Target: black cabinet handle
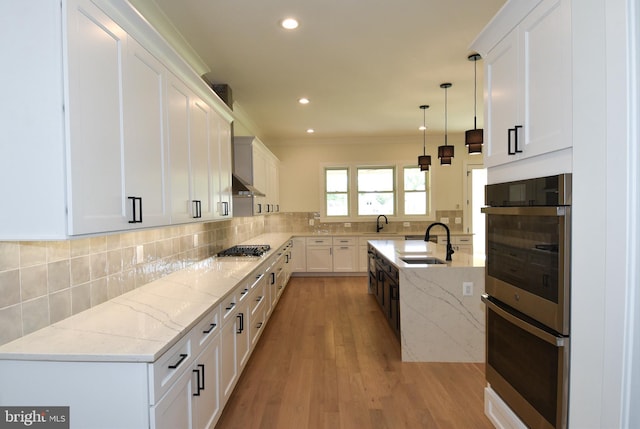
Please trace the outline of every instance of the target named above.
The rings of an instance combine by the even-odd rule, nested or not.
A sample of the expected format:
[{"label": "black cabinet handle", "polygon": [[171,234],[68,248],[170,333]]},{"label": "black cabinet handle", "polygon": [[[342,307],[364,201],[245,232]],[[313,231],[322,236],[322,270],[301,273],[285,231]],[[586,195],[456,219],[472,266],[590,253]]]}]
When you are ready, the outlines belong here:
[{"label": "black cabinet handle", "polygon": [[128,223],[142,223],[142,198],[140,197],[128,197],[128,198],[132,203],[132,219],[128,221],[130,222]]},{"label": "black cabinet handle", "polygon": [[200,392],[205,389],[205,381],[204,364],[198,364],[197,366],[201,369],[193,369],[192,372],[197,374],[197,392],[192,395],[195,396],[200,396]]},{"label": "black cabinet handle", "polygon": [[262,301],[264,297],[263,296],[259,296],[256,300],[256,302],[258,302]]},{"label": "black cabinet handle", "polygon": [[515,137],[514,144],[515,153],[522,153],[522,150],[520,149],[519,144],[518,138],[519,132],[518,130],[522,128],[522,126],[518,125],[517,124],[514,128],[514,133]]},{"label": "black cabinet handle", "polygon": [[270,285],[276,284],[275,283],[275,273],[273,272],[270,273],[271,278],[270,281]]},{"label": "black cabinet handle", "polygon": [[262,327],[263,323],[264,322],[260,322],[256,325],[256,329],[260,329]]},{"label": "black cabinet handle", "polygon": [[215,323],[211,323],[209,329],[205,330],[202,331],[203,334],[207,334],[211,333],[213,329],[217,326]]},{"label": "black cabinet handle", "polygon": [[[508,128],[508,155],[514,155],[518,153],[522,153],[522,151],[519,147],[518,138],[518,130],[523,127],[517,124],[514,128]],[[513,143],[513,150],[512,147],[512,133],[514,134]]]},{"label": "black cabinet handle", "polygon": [[188,356],[188,354],[180,354],[180,359],[174,364],[168,366],[169,369],[176,369]]},{"label": "black cabinet handle", "polygon": [[257,213],[262,213],[262,205],[263,204],[259,203],[256,205],[258,206],[258,210]]},{"label": "black cabinet handle", "polygon": [[241,295],[245,295],[248,291],[248,290],[246,287],[241,293]]},{"label": "black cabinet handle", "polygon": [[236,303],[231,302],[233,303],[230,303],[228,307],[226,307],[226,311],[228,311],[234,308],[235,304]]},{"label": "black cabinet handle", "polygon": [[200,218],[202,217],[201,204],[201,200],[192,200],[192,217],[195,218]]},{"label": "black cabinet handle", "polygon": [[240,313],[236,316],[239,320],[239,327],[237,331],[237,334],[241,334],[243,332],[244,328],[244,314],[242,313]]}]

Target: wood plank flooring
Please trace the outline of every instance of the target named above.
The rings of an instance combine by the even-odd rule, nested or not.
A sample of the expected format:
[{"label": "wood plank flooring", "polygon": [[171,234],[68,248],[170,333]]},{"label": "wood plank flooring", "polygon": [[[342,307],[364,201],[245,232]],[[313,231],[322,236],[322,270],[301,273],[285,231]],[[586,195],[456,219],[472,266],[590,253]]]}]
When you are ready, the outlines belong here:
[{"label": "wood plank flooring", "polygon": [[284,429],[295,428],[323,429],[478,428],[493,428],[483,411],[484,365],[457,363],[403,363],[400,359],[400,344],[387,324],[373,296],[367,293],[367,277],[335,277],[307,278],[295,277],[290,280],[217,425],[217,429],[238,428]]}]

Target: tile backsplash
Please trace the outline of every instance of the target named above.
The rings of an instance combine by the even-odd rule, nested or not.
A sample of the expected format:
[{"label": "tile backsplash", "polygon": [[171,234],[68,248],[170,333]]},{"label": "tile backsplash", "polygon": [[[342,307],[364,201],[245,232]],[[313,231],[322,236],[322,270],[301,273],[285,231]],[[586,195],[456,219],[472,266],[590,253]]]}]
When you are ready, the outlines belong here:
[{"label": "tile backsplash", "polygon": [[[176,271],[229,247],[266,232],[319,233],[337,234],[360,233],[375,233],[375,222],[351,222],[349,228],[342,222],[322,223],[315,212],[294,212],[251,217],[240,217],[225,221],[191,224],[86,238],[55,241],[0,242],[0,345],[42,328]],[[431,221],[411,221],[407,228],[402,222],[390,222],[384,225],[384,233],[423,234]],[[436,218],[449,217],[451,231],[462,231],[462,225],[454,224],[454,218],[462,215],[462,211],[436,212]]]},{"label": "tile backsplash", "polygon": [[86,238],[57,241],[0,242],[0,345],[8,342],[127,292],[214,254],[221,250],[260,234],[264,233],[264,217],[250,217],[217,222],[191,224]]}]

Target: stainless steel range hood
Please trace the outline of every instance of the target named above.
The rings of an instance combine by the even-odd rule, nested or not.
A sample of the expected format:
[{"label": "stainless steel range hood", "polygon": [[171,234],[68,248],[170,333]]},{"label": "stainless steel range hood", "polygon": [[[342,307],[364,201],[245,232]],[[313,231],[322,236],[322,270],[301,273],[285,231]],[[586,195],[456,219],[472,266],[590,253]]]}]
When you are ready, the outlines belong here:
[{"label": "stainless steel range hood", "polygon": [[234,197],[245,197],[260,196],[264,196],[266,195],[234,173],[232,176],[232,192]]}]

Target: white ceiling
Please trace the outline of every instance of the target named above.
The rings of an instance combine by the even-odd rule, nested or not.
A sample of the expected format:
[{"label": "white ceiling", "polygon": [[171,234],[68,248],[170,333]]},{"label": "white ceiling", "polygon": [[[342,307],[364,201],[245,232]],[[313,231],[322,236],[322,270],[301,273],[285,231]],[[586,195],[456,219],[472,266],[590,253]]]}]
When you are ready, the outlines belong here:
[{"label": "white ceiling", "polygon": [[[252,121],[256,132],[266,143],[302,141],[312,138],[360,138],[370,136],[421,136],[417,128],[422,122],[421,104],[430,104],[427,114],[428,133],[441,134],[444,130],[445,91],[439,87],[443,81],[454,84],[448,91],[448,131],[453,134],[473,127],[474,63],[467,59],[471,42],[506,0],[166,0],[138,0],[131,3],[155,2],[208,68],[207,78],[216,83],[226,83],[232,88],[234,100]],[[478,127],[482,127],[482,61],[478,61]],[[279,28],[279,20],[292,15],[300,21],[300,27],[292,32]],[[299,97],[308,97],[312,102],[304,107],[296,103]],[[306,133],[306,128],[314,128],[316,132],[312,137]]]}]

